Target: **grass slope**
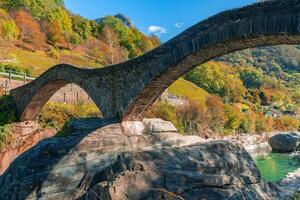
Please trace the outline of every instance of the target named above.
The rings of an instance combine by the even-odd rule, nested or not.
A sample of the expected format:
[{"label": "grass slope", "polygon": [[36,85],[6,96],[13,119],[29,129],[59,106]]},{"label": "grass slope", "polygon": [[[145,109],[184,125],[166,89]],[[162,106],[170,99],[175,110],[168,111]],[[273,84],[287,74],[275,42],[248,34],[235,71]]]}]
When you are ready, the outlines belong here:
[{"label": "grass slope", "polygon": [[[66,63],[75,65],[79,67],[91,67],[102,66],[98,63],[97,63],[90,59],[79,53],[65,50],[57,52],[57,56],[51,56],[47,53],[42,51],[36,51],[34,52],[14,47],[0,47],[0,64],[7,64],[15,66],[18,66],[23,69],[27,69],[31,72],[33,76],[39,76],[48,69],[57,64],[62,63]],[[5,62],[5,58],[15,59],[15,62]]]},{"label": "grass slope", "polygon": [[182,78],[180,78],[172,84],[169,88],[169,92],[175,95],[179,95],[188,97],[190,100],[195,101],[199,103],[204,103],[207,96],[208,97],[209,95],[210,94],[196,85]]}]

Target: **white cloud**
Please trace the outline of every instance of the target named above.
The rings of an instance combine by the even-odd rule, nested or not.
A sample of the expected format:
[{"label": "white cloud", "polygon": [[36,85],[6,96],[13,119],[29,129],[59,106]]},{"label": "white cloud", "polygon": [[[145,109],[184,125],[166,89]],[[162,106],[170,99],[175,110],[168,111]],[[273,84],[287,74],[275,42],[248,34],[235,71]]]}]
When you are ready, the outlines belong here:
[{"label": "white cloud", "polygon": [[179,28],[183,28],[184,23],[178,22],[174,24],[175,27],[181,29]]},{"label": "white cloud", "polygon": [[163,27],[158,26],[154,25],[152,25],[148,27],[148,32],[151,34],[159,35],[166,34],[167,32],[167,30]]}]

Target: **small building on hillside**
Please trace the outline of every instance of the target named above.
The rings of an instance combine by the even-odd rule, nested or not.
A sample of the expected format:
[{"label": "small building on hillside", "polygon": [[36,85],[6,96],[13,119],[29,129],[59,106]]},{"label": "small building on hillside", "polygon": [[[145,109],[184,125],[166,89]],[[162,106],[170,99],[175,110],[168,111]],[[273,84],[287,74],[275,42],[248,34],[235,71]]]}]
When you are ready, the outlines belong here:
[{"label": "small building on hillside", "polygon": [[168,90],[168,89],[164,91],[160,98],[160,100],[164,101],[174,106],[178,106],[187,105],[188,103],[188,102],[187,98],[183,96],[179,96],[171,94]]},{"label": "small building on hillside", "polygon": [[279,110],[274,108],[269,108],[265,111],[264,115],[267,116],[271,116],[275,118],[279,117],[283,115],[282,111]]}]

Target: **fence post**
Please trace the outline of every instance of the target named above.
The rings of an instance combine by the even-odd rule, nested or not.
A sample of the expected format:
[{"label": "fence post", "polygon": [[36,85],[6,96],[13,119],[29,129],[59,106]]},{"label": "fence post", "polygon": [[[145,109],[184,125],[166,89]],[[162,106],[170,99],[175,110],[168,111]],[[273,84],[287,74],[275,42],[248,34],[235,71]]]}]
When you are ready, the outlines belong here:
[{"label": "fence post", "polygon": [[8,95],[8,80],[5,80],[5,95]]},{"label": "fence post", "polygon": [[63,100],[65,104],[66,100],[66,93],[64,93],[64,100]]},{"label": "fence post", "polygon": [[12,71],[13,70],[9,69],[9,82],[11,82],[12,76]]},{"label": "fence post", "polygon": [[79,99],[79,93],[77,91],[76,95],[77,93],[77,98],[76,96],[77,99],[77,103]]},{"label": "fence post", "polygon": [[24,84],[26,84],[26,73],[24,73],[23,80]]}]

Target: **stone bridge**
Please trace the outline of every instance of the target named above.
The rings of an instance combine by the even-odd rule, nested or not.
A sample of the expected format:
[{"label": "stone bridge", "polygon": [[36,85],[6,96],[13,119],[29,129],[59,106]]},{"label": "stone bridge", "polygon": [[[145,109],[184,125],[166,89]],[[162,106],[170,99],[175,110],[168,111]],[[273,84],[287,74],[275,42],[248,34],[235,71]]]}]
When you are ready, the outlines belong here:
[{"label": "stone bridge", "polygon": [[193,26],[174,38],[155,49],[148,52],[141,56],[120,64],[105,67],[97,69],[81,69],[65,64],[55,66],[44,73],[37,79],[26,85],[11,91],[11,95],[15,98],[21,120],[35,120],[45,104],[54,93],[67,84],[74,83],[78,85],[86,91],[100,109],[104,117],[111,118],[116,117],[121,120],[138,120],[143,117],[143,113],[148,109],[163,92],[167,88],[176,80],[195,67],[217,57],[236,51],[244,49],[270,45],[293,44],[300,44],[300,0],[275,0],[256,4],[220,13],[205,20]]}]

